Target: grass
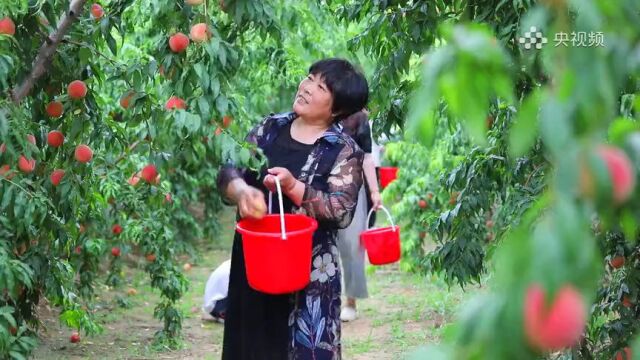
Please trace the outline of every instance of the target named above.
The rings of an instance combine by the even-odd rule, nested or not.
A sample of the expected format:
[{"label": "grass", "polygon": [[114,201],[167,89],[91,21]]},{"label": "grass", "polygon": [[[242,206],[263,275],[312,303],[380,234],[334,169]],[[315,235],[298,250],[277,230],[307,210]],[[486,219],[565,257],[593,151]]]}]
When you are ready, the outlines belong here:
[{"label": "grass", "polygon": [[[128,359],[220,359],[223,335],[222,324],[201,322],[200,309],[205,285],[211,271],[230,256],[229,251],[233,234],[233,214],[230,210],[222,219],[224,229],[219,240],[201,244],[198,248],[200,257],[187,276],[191,282],[189,290],[177,305],[184,316],[184,334],[179,350],[157,349],[152,343],[154,333],[162,327],[161,322],[152,316],[159,296],[148,284],[148,278],[143,268],[125,268],[124,279],[127,284],[117,289],[101,288],[98,302],[101,306],[96,315],[106,331],[94,337],[86,337],[78,344],[69,344],[68,337],[72,331],[60,326],[55,309],[43,316],[48,330],[33,358],[39,359],[64,360],[90,359],[104,360]],[[343,358],[348,359],[402,359],[420,345],[439,343],[446,324],[451,322],[459,304],[467,295],[455,286],[449,289],[442,279],[436,276],[421,276],[399,272],[397,264],[383,267],[371,267],[367,269],[370,298],[358,302],[360,318],[353,322],[343,324],[342,336],[343,346]],[[126,298],[130,304],[129,308],[117,307],[115,300],[118,295]],[[134,296],[127,296],[126,291],[131,286],[139,292]]]},{"label": "grass", "polygon": [[370,298],[359,302],[360,319],[353,323],[344,324],[343,334],[344,358],[369,359],[401,359],[421,345],[439,343],[446,323],[451,322],[460,303],[467,295],[458,288],[449,289],[442,279],[435,276],[421,276],[399,272],[395,267],[383,267],[373,271],[368,271],[368,282],[370,293]]}]

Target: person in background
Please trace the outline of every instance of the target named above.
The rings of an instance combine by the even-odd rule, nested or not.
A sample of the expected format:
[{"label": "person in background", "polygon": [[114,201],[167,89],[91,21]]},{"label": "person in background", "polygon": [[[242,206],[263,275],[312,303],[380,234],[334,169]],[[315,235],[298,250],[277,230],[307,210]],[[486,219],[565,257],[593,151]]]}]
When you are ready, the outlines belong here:
[{"label": "person in background", "polygon": [[367,215],[371,209],[377,210],[381,204],[381,200],[373,154],[371,129],[366,110],[357,112],[341,122],[343,133],[351,137],[365,153],[363,164],[363,170],[365,181],[363,186],[359,189],[356,209],[353,220],[347,229],[338,230],[338,245],[343,273],[344,292],[347,298],[346,305],[341,308],[340,319],[345,322],[355,320],[358,316],[356,305],[356,299],[363,299],[368,297],[365,269],[365,249],[360,241],[360,234],[368,228]]},{"label": "person in background", "polygon": [[227,299],[230,268],[231,260],[226,260],[212,272],[206,284],[202,308],[203,312],[202,316],[202,320],[209,321],[214,321],[224,323],[224,319],[226,316],[226,311],[228,303],[228,297]]},{"label": "person in background", "polygon": [[[376,179],[376,183],[379,187],[379,169],[381,165],[381,160],[383,147],[377,142],[379,141],[375,141],[373,137],[373,131],[371,131],[372,135],[371,137],[372,145],[371,157],[375,170]],[[376,211],[371,216],[368,224],[369,228],[374,227],[376,220]],[[374,206],[370,195],[367,199],[369,210]],[[367,181],[365,181],[365,185],[369,195],[371,192]],[[369,121],[370,129],[373,129],[372,122],[371,118]],[[368,117],[369,113],[368,110],[364,109],[363,111]]]}]

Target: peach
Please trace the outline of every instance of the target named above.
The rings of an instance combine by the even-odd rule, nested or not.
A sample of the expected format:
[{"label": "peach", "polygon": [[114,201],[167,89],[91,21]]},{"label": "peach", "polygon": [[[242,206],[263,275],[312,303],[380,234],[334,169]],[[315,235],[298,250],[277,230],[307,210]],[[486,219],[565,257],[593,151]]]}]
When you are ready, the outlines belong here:
[{"label": "peach", "polygon": [[186,109],[186,102],[182,99],[176,96],[171,96],[168,100],[165,105],[165,108],[168,110],[182,109],[182,110]]},{"label": "peach", "polygon": [[46,112],[49,116],[53,118],[57,118],[61,117],[64,111],[62,103],[55,101],[53,101],[48,104],[46,108]]},{"label": "peach", "polygon": [[184,34],[180,32],[178,32],[170,37],[169,40],[169,46],[172,51],[176,53],[179,53],[185,51],[189,44],[189,38]]},{"label": "peach", "polygon": [[70,337],[70,342],[72,343],[76,343],[80,342],[80,336],[78,332],[73,332],[71,336]]},{"label": "peach", "polygon": [[136,172],[138,173],[134,173],[128,180],[128,183],[133,186],[137,185],[140,179],[140,172]]},{"label": "peach", "polygon": [[71,99],[79,100],[85,97],[87,93],[87,89],[86,85],[83,81],[79,80],[73,80],[68,86],[67,91],[68,89],[68,94]]},{"label": "peach", "polygon": [[47,141],[50,147],[61,147],[64,141],[64,137],[63,133],[57,130],[53,130],[48,133],[47,137]]},{"label": "peach", "polygon": [[545,291],[539,284],[533,284],[527,290],[524,303],[524,320],[525,334],[529,343],[535,348],[541,351],[554,351],[575,345],[579,340],[585,328],[586,322],[586,306],[580,293],[571,285],[565,285],[557,293],[550,306],[545,305]]},{"label": "peach", "polygon": [[76,146],[75,153],[75,158],[78,162],[85,163],[89,162],[92,158],[93,157],[93,153],[92,149],[88,146],[84,144],[83,144]]},{"label": "peach", "polygon": [[34,159],[27,159],[25,156],[21,155],[18,162],[18,166],[21,171],[25,173],[31,173],[35,169],[35,165],[36,163]]},{"label": "peach", "polygon": [[97,20],[103,17],[104,13],[104,11],[102,7],[98,4],[96,4],[94,3],[91,7],[91,13],[96,20]]},{"label": "peach", "polygon": [[[622,150],[616,147],[607,145],[599,145],[596,150],[596,156],[600,158],[604,163],[607,169],[612,191],[610,195],[615,205],[618,205],[628,200],[632,194],[635,186],[635,171],[629,158]],[[587,198],[595,198],[598,180],[590,166],[582,164],[579,169],[579,188],[582,195]]]},{"label": "peach", "polygon": [[121,251],[119,247],[113,247],[111,250],[111,252],[112,256],[117,257],[119,257],[121,253]]},{"label": "peach", "polygon": [[10,166],[5,164],[5,165],[0,166],[0,176],[4,176],[7,180],[11,180],[15,175],[15,172],[11,171],[11,170]]},{"label": "peach", "polygon": [[0,19],[0,34],[3,34],[11,36],[15,35],[15,25],[11,18],[7,17],[3,17],[5,18]]},{"label": "peach", "polygon": [[617,269],[621,267],[625,264],[625,260],[624,256],[616,256],[610,260],[610,264],[612,268]]},{"label": "peach", "polygon": [[615,360],[631,360],[632,358],[632,353],[631,348],[627,347],[624,348],[616,353]]},{"label": "peach", "polygon": [[131,99],[135,93],[136,92],[130,91],[122,96],[120,99],[120,104],[122,108],[127,109],[129,108]]},{"label": "peach", "polygon": [[141,176],[146,182],[150,183],[154,182],[156,177],[157,177],[158,173],[156,168],[155,165],[150,164],[144,167],[141,172]]},{"label": "peach", "polygon": [[137,290],[134,288],[129,288],[127,291],[127,295],[132,296],[134,296],[138,294]]},{"label": "peach", "polygon": [[199,23],[194,25],[193,25],[190,31],[190,37],[194,42],[198,42],[199,43],[207,41],[210,37],[210,32],[206,23]]},{"label": "peach", "polygon": [[61,169],[55,169],[50,176],[50,179],[52,183],[54,186],[58,186],[60,183],[62,179],[65,174],[65,171]]},{"label": "peach", "polygon": [[598,153],[605,162],[609,171],[610,176],[613,188],[613,197],[615,202],[621,203],[627,200],[631,195],[635,186],[635,173],[631,161],[621,149],[615,147],[603,145],[598,148]]},{"label": "peach", "polygon": [[233,120],[231,116],[224,116],[223,119],[223,128],[227,128],[231,125],[232,121]]}]

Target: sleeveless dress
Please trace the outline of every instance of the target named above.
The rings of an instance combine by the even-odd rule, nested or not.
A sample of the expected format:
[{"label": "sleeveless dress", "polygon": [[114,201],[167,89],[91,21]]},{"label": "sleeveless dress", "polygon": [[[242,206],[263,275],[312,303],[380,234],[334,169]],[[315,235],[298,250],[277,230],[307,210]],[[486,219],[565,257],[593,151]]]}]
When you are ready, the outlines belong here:
[{"label": "sleeveless dress", "polygon": [[[340,323],[341,289],[336,242],[337,230],[350,224],[356,204],[359,189],[362,185],[362,163],[364,154],[351,138],[341,133],[338,127],[332,126],[313,145],[301,144],[290,137],[290,126],[297,116],[294,112],[267,117],[249,133],[247,140],[256,144],[267,157],[269,167],[285,167],[299,180],[306,184],[302,203],[298,208],[285,195],[283,205],[286,213],[300,213],[315,218],[318,222],[318,228],[313,236],[312,265],[310,269],[311,283],[304,289],[296,293],[280,295],[270,295],[253,290],[247,283],[241,235],[236,232],[233,245],[227,310],[225,323],[222,360],[332,360],[341,359]],[[222,193],[230,181],[237,177],[243,177],[248,184],[263,191],[267,200],[269,191],[262,184],[266,168],[257,173],[236,168],[231,164],[225,164],[218,175],[218,187]],[[278,202],[274,193],[272,213],[278,213]]]}]

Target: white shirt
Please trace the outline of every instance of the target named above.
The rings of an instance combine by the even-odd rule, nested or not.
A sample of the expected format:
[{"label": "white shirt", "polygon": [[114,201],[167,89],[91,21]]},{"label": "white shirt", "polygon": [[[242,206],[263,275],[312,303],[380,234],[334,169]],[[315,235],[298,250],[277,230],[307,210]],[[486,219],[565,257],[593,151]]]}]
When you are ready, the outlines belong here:
[{"label": "white shirt", "polygon": [[229,281],[231,260],[226,260],[217,268],[212,272],[206,284],[203,305],[202,309],[207,313],[210,313],[214,308],[217,301],[227,297]]}]

